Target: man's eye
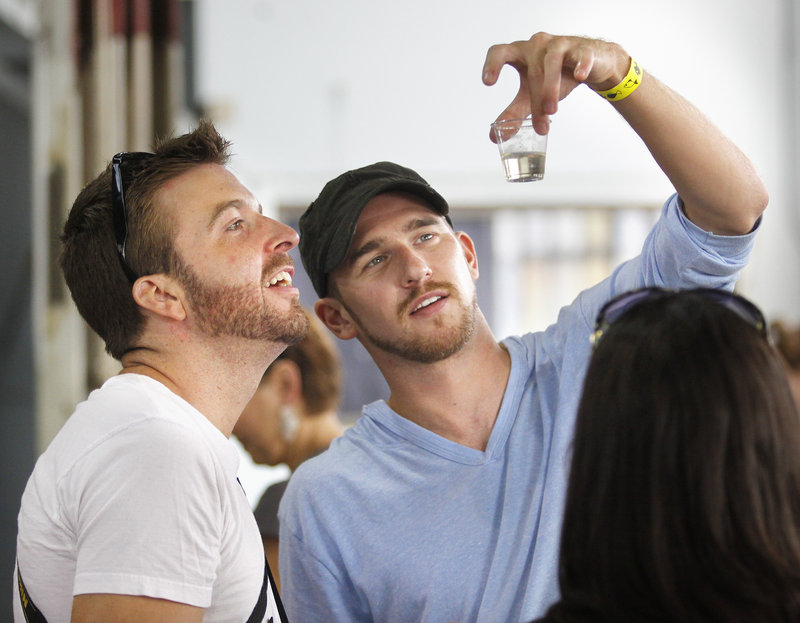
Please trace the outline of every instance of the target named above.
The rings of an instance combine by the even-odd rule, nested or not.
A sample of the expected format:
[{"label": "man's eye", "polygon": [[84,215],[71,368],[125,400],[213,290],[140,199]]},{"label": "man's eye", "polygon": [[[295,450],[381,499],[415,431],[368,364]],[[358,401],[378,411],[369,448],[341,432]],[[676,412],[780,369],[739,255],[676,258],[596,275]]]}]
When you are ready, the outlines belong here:
[{"label": "man's eye", "polygon": [[384,258],[383,256],[376,256],[367,263],[366,266],[369,267],[377,265],[383,262]]},{"label": "man's eye", "polygon": [[429,233],[424,233],[426,234],[422,234],[419,238],[420,241],[427,241],[433,239],[434,235],[435,234]]},{"label": "man's eye", "polygon": [[241,229],[242,226],[244,222],[242,219],[237,219],[237,220],[230,224],[227,229],[232,231],[235,230]]}]

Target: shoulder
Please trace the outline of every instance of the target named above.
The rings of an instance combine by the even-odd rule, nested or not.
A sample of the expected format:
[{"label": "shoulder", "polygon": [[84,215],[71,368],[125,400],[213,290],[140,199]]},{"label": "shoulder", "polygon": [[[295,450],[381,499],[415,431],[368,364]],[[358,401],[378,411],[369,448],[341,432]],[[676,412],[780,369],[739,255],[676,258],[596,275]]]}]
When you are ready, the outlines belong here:
[{"label": "shoulder", "polygon": [[61,479],[73,475],[80,481],[88,474],[104,473],[117,475],[125,482],[150,478],[166,478],[172,480],[191,473],[193,478],[218,471],[222,461],[232,462],[235,449],[207,419],[189,404],[155,381],[136,375],[124,375],[110,380],[78,406],[47,452]]},{"label": "shoulder", "polygon": [[516,370],[525,378],[535,371],[540,372],[549,367],[560,369],[563,365],[572,362],[576,349],[581,357],[585,356],[585,345],[588,344],[594,321],[595,312],[607,299],[607,283],[603,282],[583,291],[569,304],[562,307],[559,311],[556,321],[542,330],[505,338],[502,343],[508,350],[512,363],[512,371]]},{"label": "shoulder", "polygon": [[[286,484],[282,494],[286,496],[295,495],[300,491],[324,489],[332,482],[346,477],[351,472],[354,458],[350,452],[342,452],[342,443],[335,443],[339,440],[334,440],[330,447],[318,455],[306,460],[297,467]],[[352,446],[348,443],[344,443],[348,447]]]}]

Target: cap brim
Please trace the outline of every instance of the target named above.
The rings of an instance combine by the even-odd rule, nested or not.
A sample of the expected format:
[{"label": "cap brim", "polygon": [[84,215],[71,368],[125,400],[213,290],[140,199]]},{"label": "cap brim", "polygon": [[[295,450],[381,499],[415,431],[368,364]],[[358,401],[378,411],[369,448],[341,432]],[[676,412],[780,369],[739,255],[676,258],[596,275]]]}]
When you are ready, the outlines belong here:
[{"label": "cap brim", "polygon": [[358,208],[348,211],[345,218],[341,219],[336,227],[335,235],[331,238],[336,241],[346,241],[346,245],[336,244],[329,247],[324,266],[324,272],[329,273],[341,264],[345,259],[354,235],[360,215],[371,199],[386,192],[397,191],[407,192],[416,196],[423,200],[436,212],[445,217],[449,224],[452,224],[448,215],[449,209],[448,204],[434,189],[427,185],[407,180],[389,180],[371,187],[358,197]]}]

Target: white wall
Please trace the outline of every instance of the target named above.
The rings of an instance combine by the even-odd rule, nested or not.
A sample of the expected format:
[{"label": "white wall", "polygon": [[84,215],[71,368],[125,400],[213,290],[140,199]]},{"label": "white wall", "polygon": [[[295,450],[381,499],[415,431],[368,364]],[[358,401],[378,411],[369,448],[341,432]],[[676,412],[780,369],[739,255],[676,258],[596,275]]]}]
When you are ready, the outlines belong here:
[{"label": "white wall", "polygon": [[[549,138],[547,179],[531,185],[505,184],[495,146],[488,139],[488,126],[512,98],[518,85],[515,73],[507,67],[498,85],[487,89],[480,80],[485,52],[491,44],[529,38],[536,31],[604,37],[622,44],[648,70],[696,104],[750,156],[768,186],[772,200],[752,260],[739,286],[771,315],[800,321],[800,260],[795,247],[800,230],[793,188],[792,135],[794,120],[792,52],[794,23],[787,11],[794,0],[548,0],[403,0],[196,0],[199,33],[198,49],[199,95],[223,133],[234,142],[235,166],[266,206],[308,204],[329,178],[347,169],[383,159],[395,160],[418,170],[455,206],[518,205],[588,202],[660,204],[671,188],[636,136],[606,102],[581,88],[561,104]],[[254,501],[267,482],[286,474],[256,467],[243,455],[242,479]]]},{"label": "white wall", "polygon": [[748,153],[770,189],[772,201],[752,262],[740,286],[771,314],[800,320],[796,207],[790,204],[794,164],[787,161],[790,145],[786,127],[793,104],[787,100],[793,74],[787,67],[790,26],[786,12],[791,0],[610,0],[562,0],[558,2],[531,0],[406,0],[401,3],[384,0],[198,0],[200,99],[210,105],[216,124],[234,143],[237,167],[265,204],[308,203],[326,180],[343,170],[381,159],[392,159],[416,168],[455,205],[565,203],[599,198],[612,204],[633,201],[660,203],[670,188],[642,144],[609,105],[584,88],[563,102],[550,135],[547,180],[533,185],[510,185],[503,182],[495,147],[488,140],[488,126],[517,89],[516,74],[507,68],[497,86],[487,89],[479,80],[485,52],[491,44],[525,38],[537,31],[598,36],[620,42],[643,66],[695,103]]}]

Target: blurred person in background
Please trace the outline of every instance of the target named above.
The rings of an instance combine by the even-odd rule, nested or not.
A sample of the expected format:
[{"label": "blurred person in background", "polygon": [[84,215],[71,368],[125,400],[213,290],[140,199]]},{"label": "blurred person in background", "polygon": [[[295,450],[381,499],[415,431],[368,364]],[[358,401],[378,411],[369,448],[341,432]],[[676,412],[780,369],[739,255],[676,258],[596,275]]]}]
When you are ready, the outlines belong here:
[{"label": "blurred person in background", "polygon": [[800,326],[792,326],[785,322],[779,320],[773,322],[771,326],[771,334],[776,347],[784,362],[792,391],[796,402],[800,409]]},{"label": "blurred person in background", "polygon": [[[255,463],[273,466],[285,464],[292,473],[303,461],[324,451],[344,430],[337,413],[341,394],[342,381],[339,355],[332,338],[316,317],[304,310],[309,320],[310,331],[303,340],[287,348],[266,370],[255,394],[243,411],[233,430],[233,434],[238,438]],[[269,563],[279,589],[280,581],[277,571],[279,531],[278,506],[288,483],[288,478],[269,486],[260,499],[254,512]]]},{"label": "blurred person in background", "polygon": [[745,298],[717,290],[670,291],[651,288],[626,293],[608,303],[598,316],[595,349],[587,372],[576,423],[559,558],[560,600],[539,623],[661,622],[678,623],[789,623],[800,619],[800,421],[781,361],[767,339],[763,314]]}]

